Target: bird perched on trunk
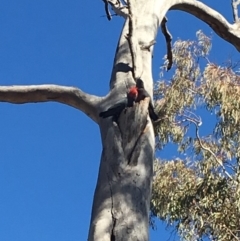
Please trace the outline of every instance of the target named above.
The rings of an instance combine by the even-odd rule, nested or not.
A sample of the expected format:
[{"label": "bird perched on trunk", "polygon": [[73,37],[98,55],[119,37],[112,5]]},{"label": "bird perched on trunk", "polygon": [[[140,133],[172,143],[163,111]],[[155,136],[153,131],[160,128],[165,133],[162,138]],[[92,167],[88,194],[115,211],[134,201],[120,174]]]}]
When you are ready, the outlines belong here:
[{"label": "bird perched on trunk", "polygon": [[113,116],[115,120],[117,120],[119,116],[124,109],[128,107],[132,107],[134,102],[136,101],[138,94],[137,86],[136,88],[135,86],[130,88],[128,93],[127,94],[127,98],[123,99],[116,103],[111,107],[105,111],[101,112],[99,115],[100,117],[105,118],[112,116]]},{"label": "bird perched on trunk", "polygon": [[[127,94],[127,98],[121,100],[105,111],[101,112],[99,115],[100,117],[105,118],[112,116],[113,116],[114,120],[117,120],[119,116],[124,109],[128,107],[132,107],[134,102],[139,102],[147,97],[151,98],[150,97],[150,96],[146,90],[145,90],[143,81],[141,79],[137,79],[136,84],[136,86],[130,88],[128,93]],[[159,119],[157,115],[154,111],[152,101],[149,102],[149,107],[148,109],[150,118],[154,121],[158,120]]]},{"label": "bird perched on trunk", "polygon": [[159,118],[157,114],[155,113],[152,101],[151,102],[151,98],[148,92],[145,90],[143,81],[140,78],[136,80],[136,86],[138,91],[138,95],[136,101],[134,102],[141,102],[139,101],[143,100],[148,97],[149,98],[150,98],[149,106],[148,109],[150,118],[154,121],[158,120]]}]

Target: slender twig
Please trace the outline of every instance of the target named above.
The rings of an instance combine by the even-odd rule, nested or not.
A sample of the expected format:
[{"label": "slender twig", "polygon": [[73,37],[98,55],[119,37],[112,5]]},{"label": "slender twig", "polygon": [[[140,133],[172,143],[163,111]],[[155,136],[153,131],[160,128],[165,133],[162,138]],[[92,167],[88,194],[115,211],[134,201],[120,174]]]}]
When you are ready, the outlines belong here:
[{"label": "slender twig", "polygon": [[111,14],[108,7],[108,0],[101,0],[104,2],[105,6],[105,10],[108,20],[110,21],[112,17],[111,18]]},{"label": "slender twig", "polygon": [[237,237],[225,224],[225,227],[227,230],[234,238],[235,239],[238,241],[239,241],[239,237]]},{"label": "slender twig", "polygon": [[200,121],[202,120],[198,121],[192,118],[185,116],[186,119],[195,125],[196,129],[196,136],[199,143],[199,144],[203,150],[208,151],[213,157],[216,161],[222,168],[224,173],[232,180],[234,179],[231,176],[226,170],[223,164],[217,157],[213,151],[209,148],[204,146],[199,135],[199,127],[201,124],[199,123],[203,123]]}]

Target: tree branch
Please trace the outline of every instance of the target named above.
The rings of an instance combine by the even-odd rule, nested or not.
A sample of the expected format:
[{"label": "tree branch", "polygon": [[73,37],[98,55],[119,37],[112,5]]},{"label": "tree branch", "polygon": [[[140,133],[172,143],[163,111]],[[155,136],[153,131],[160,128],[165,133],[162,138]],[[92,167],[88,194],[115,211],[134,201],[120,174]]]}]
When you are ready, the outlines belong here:
[{"label": "tree branch", "polygon": [[115,0],[103,0],[103,1],[105,4],[105,10],[107,14],[108,20],[111,20],[110,10],[109,12],[108,8],[108,4],[110,4],[112,8],[113,11],[118,15],[126,19],[128,15],[128,13],[127,6],[124,4],[119,0],[113,1]]},{"label": "tree branch", "polygon": [[105,9],[106,15],[109,21],[110,21],[112,17],[111,18],[111,14],[108,7],[108,1],[107,0],[103,0],[105,7]]},{"label": "tree branch", "polygon": [[189,13],[195,16],[203,21],[209,25],[215,32],[217,34],[222,38],[233,45],[234,45],[237,50],[240,51],[240,29],[239,22],[233,23],[235,24],[230,24],[221,14],[207,6],[203,3],[199,1],[193,0],[183,0],[181,1],[177,0],[173,0],[171,5],[170,10],[181,10]]},{"label": "tree branch", "polygon": [[[200,19],[209,25],[215,32],[217,34],[222,38],[233,45],[240,52],[240,23],[239,19],[236,7],[239,3],[239,0],[232,0],[232,4],[235,23],[231,24],[218,12],[209,7],[203,3],[199,1],[193,0],[166,0],[165,1],[161,1],[158,5],[158,10],[155,12],[160,12],[160,16],[161,21],[166,14],[168,10],[179,10],[187,12],[191,14]],[[127,6],[121,3],[120,1],[108,0],[108,2],[112,7],[113,11],[118,15],[126,19],[128,15],[128,11]]]},{"label": "tree branch", "polygon": [[41,102],[48,102],[52,101],[62,103],[73,107],[82,111],[92,119],[96,122],[98,122],[98,114],[97,107],[102,98],[92,95],[85,93],[79,89],[74,87],[61,86],[55,85],[31,85],[27,86],[0,86],[0,102],[6,102],[16,104],[32,103]]},{"label": "tree branch", "polygon": [[238,5],[240,4],[240,0],[232,0],[232,5],[233,15],[234,21],[235,23],[239,21],[238,10]]},{"label": "tree branch", "polygon": [[219,160],[217,156],[215,154],[210,148],[205,146],[202,142],[199,134],[199,127],[201,124],[202,123],[201,120],[198,122],[192,118],[188,117],[189,116],[184,116],[187,120],[195,125],[196,131],[196,137],[198,141],[201,148],[206,151],[210,153],[219,165],[220,166],[221,166],[223,171],[229,179],[233,180],[232,176],[228,173],[226,169],[221,160]]},{"label": "tree branch", "polygon": [[172,47],[171,45],[172,37],[169,31],[168,30],[166,25],[167,19],[168,18],[164,17],[161,23],[161,29],[163,34],[164,34],[167,46],[167,59],[168,61],[167,70],[170,70],[172,66],[173,62]]}]

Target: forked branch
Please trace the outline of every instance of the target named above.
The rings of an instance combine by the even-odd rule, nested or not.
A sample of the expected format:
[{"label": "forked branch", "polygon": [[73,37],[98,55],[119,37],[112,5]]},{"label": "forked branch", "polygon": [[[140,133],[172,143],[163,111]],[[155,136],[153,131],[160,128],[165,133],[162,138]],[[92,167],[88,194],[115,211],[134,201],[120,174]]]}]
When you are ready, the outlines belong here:
[{"label": "forked branch", "polygon": [[79,89],[74,87],[61,86],[55,85],[31,85],[27,86],[0,86],[0,102],[5,102],[17,104],[29,103],[48,102],[52,101],[62,103],[73,107],[82,111],[92,119],[96,122],[98,122],[98,114],[96,110],[98,104],[103,98],[92,95],[85,93]]},{"label": "forked branch", "polygon": [[[192,0],[161,0],[155,2],[156,6],[155,11],[158,16],[161,23],[168,10],[179,10],[187,12],[191,14],[200,19],[209,25],[215,32],[217,34],[222,38],[233,45],[240,52],[240,27],[238,13],[237,8],[240,3],[240,0],[232,0],[232,4],[234,19],[235,22],[232,24],[227,21],[221,14],[200,1]],[[111,4],[113,11],[117,14],[127,19],[128,13],[128,6],[122,4],[120,0],[115,1],[111,0],[108,0],[108,3]]]}]

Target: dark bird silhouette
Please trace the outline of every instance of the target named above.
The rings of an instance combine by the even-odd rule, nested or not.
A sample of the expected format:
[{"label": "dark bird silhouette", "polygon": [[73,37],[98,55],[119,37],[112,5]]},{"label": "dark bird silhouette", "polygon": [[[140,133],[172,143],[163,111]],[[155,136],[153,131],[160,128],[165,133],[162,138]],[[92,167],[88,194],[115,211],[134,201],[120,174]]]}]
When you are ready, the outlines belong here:
[{"label": "dark bird silhouette", "polygon": [[[127,94],[127,98],[125,98],[119,101],[112,106],[108,109],[106,111],[100,112],[99,116],[103,118],[107,118],[111,116],[113,116],[113,120],[117,120],[123,110],[128,107],[132,107],[134,102],[138,103],[139,102],[143,100],[147,97],[151,98],[150,97],[150,96],[146,90],[145,90],[143,81],[141,79],[137,79],[136,84],[136,86],[130,88],[129,92]],[[159,119],[158,115],[154,112],[154,108],[151,100],[150,100],[148,109],[150,118],[154,121],[158,120]]]},{"label": "dark bird silhouette", "polygon": [[138,91],[136,87],[135,86],[130,88],[128,93],[127,94],[127,98],[125,98],[121,100],[116,103],[111,107],[105,111],[101,112],[100,112],[99,116],[103,118],[106,118],[112,116],[116,118],[114,119],[118,119],[119,116],[124,109],[128,107],[132,107],[138,95]]},{"label": "dark bird silhouette", "polygon": [[143,100],[148,97],[150,98],[149,107],[148,109],[150,118],[154,121],[157,121],[159,118],[157,114],[155,113],[152,101],[151,102],[151,98],[147,91],[146,91],[144,87],[144,83],[141,79],[137,79],[136,84],[137,89],[138,91],[138,95],[136,99],[136,102],[141,102],[139,101]]}]

